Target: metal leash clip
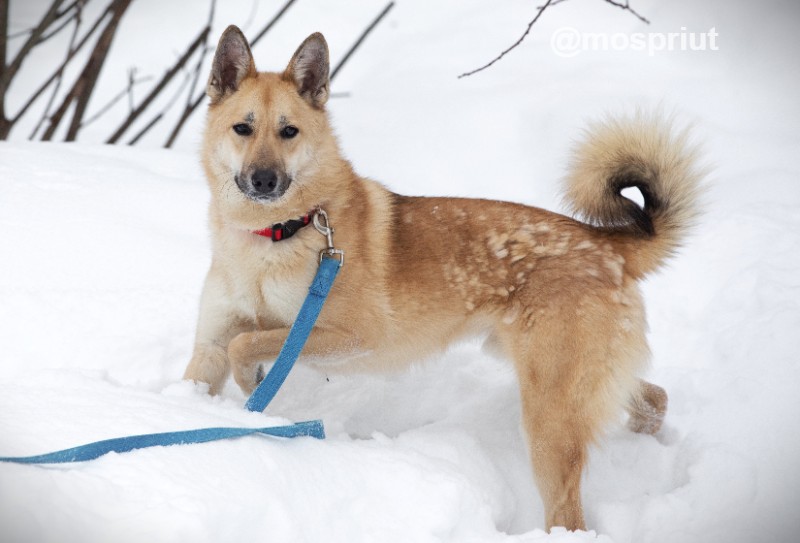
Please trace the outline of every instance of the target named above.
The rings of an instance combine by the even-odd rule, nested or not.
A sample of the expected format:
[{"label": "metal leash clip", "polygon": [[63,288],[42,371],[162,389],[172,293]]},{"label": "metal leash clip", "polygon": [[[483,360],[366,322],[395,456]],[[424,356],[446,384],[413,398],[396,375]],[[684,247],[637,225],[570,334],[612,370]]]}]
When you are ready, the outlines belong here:
[{"label": "metal leash clip", "polygon": [[320,262],[322,262],[323,257],[327,255],[332,258],[339,257],[339,267],[341,268],[344,263],[344,251],[340,249],[335,249],[333,242],[333,234],[335,231],[330,224],[327,213],[321,208],[318,207],[313,217],[313,222],[315,229],[327,238],[327,248],[320,251]]}]

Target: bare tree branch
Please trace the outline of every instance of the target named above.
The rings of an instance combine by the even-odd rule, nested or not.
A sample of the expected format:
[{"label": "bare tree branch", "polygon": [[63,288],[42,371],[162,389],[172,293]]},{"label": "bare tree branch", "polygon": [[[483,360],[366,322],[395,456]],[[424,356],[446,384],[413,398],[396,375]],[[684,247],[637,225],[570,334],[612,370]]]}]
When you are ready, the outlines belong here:
[{"label": "bare tree branch", "polygon": [[[38,122],[29,137],[29,140],[33,140],[46,121],[60,89],[63,79],[63,70],[57,71],[57,79],[50,97],[46,105]],[[76,2],[72,5],[77,5],[75,16],[69,19],[75,21],[75,25],[67,49],[67,57],[75,50],[75,44],[80,28],[82,20],[82,15],[83,3]]]},{"label": "bare tree branch", "polygon": [[144,111],[180,70],[194,53],[203,43],[210,31],[209,27],[206,26],[178,60],[164,75],[159,82],[142,101],[141,104],[134,109],[112,135],[107,139],[106,143],[116,143],[133,123]]},{"label": "bare tree branch", "polygon": [[629,6],[629,1],[627,0],[623,3],[612,0],[603,0],[609,4],[615,6],[629,12],[646,24],[650,24],[649,20],[641,15]]},{"label": "bare tree branch", "polygon": [[75,109],[64,141],[74,141],[80,128],[80,124],[93,91],[97,78],[106,58],[115,33],[120,20],[130,4],[132,0],[114,0],[110,7],[111,17],[99,38],[83,70],[70,91],[65,97],[61,105],[50,119],[50,124],[44,133],[42,138],[45,142],[51,140],[61,121],[73,102],[75,102]]},{"label": "bare tree branch", "polygon": [[[41,36],[36,43],[36,46],[48,40],[59,33],[62,30],[68,26],[79,14],[82,10],[84,3],[75,2],[63,13],[68,13],[69,11],[74,9],[74,13],[73,13],[63,21],[55,28],[49,32]],[[56,17],[55,23],[58,19]]]},{"label": "bare tree branch", "polygon": [[[7,40],[6,39],[8,28],[8,15],[9,9],[8,0],[0,0],[0,70],[5,74],[6,68]],[[5,110],[5,85],[0,90],[0,139],[5,139],[12,125],[6,117]]]},{"label": "bare tree branch", "polygon": [[472,75],[488,68],[500,60],[508,53],[514,49],[522,43],[529,33],[532,27],[553,0],[547,0],[545,4],[539,7],[537,13],[533,19],[529,22],[525,31],[516,42],[502,52],[496,57],[488,63],[474,70],[463,73],[457,77],[460,78],[458,79]]},{"label": "bare tree branch", "polygon": [[31,32],[27,39],[15,56],[11,63],[7,65],[0,76],[0,95],[4,95],[6,89],[18,71],[22,63],[30,51],[38,42],[44,32],[57,17],[59,7],[65,0],[54,0],[47,11],[35,28]]},{"label": "bare tree branch", "polygon": [[371,32],[389,12],[394,6],[394,1],[390,1],[382,11],[362,33],[355,43],[351,47],[331,72],[330,78],[331,82],[347,61]]},{"label": "bare tree branch", "polygon": [[[205,97],[205,89],[203,89],[191,100],[191,94],[189,100],[181,115],[164,145],[165,148],[171,148],[180,132],[185,124],[197,108],[203,101]],[[294,3],[297,0],[288,0],[283,6],[250,42],[251,47],[255,46],[258,41],[273,27]]]},{"label": "bare tree branch", "polygon": [[262,29],[250,42],[251,47],[256,45],[261,39],[280,19],[289,8],[293,5],[296,0],[288,0],[284,5]]},{"label": "bare tree branch", "polygon": [[[518,46],[523,42],[530,32],[532,27],[547,8],[557,5],[567,0],[548,0],[542,5],[537,7],[537,12],[534,18],[529,22],[525,31],[519,39],[509,47],[503,51],[495,58],[486,64],[474,70],[460,74],[458,78],[463,78],[484,70],[497,62],[507,54]],[[604,2],[629,12],[646,24],[650,24],[650,21],[631,8],[628,0],[623,3],[613,0],[603,0]]]},{"label": "bare tree branch", "polygon": [[173,96],[156,116],[132,138],[128,141],[127,145],[134,145],[154,126],[163,119],[167,112],[172,109],[174,104],[183,92],[191,78],[191,74],[187,72],[183,82],[181,84]]},{"label": "bare tree branch", "polygon": [[117,94],[90,117],[83,122],[81,128],[85,128],[96,121],[111,109],[114,105],[127,96],[131,94],[132,87],[152,80],[153,76],[145,76],[141,78],[130,80],[124,89]]},{"label": "bare tree branch", "polygon": [[[61,64],[47,80],[31,95],[28,100],[20,109],[10,122],[13,125],[20,119],[50,85],[61,77],[68,64],[83,47],[97,30],[105,19],[111,12],[111,8],[115,5],[112,1],[104,12],[97,18],[91,27],[72,50],[68,52],[64,60]],[[0,139],[4,139],[4,135],[0,133]]]},{"label": "bare tree branch", "polygon": [[209,15],[206,26],[209,30],[209,33],[203,43],[203,49],[201,53],[198,57],[197,61],[193,69],[194,76],[191,85],[187,94],[186,107],[188,107],[192,102],[192,97],[194,94],[201,75],[203,62],[207,54],[211,48],[208,43],[208,39],[215,15],[216,7],[216,0],[211,0],[210,4]]}]

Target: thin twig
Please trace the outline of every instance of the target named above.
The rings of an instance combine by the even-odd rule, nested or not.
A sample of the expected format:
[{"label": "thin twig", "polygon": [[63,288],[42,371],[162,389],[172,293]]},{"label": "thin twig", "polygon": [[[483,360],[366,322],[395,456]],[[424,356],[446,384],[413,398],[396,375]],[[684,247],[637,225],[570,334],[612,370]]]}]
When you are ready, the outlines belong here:
[{"label": "thin twig", "polygon": [[293,5],[296,0],[288,0],[284,5],[268,23],[262,29],[250,42],[251,47],[255,46],[261,39],[280,19],[289,8]]},{"label": "thin twig", "polygon": [[623,4],[614,0],[603,0],[609,4],[618,7],[625,11],[628,11],[636,17],[646,24],[650,24],[649,20],[641,15],[629,6],[629,0],[626,0]]},{"label": "thin twig", "polygon": [[475,74],[488,68],[497,62],[522,43],[529,33],[532,27],[536,22],[545,10],[552,2],[554,0],[547,0],[545,4],[539,7],[535,17],[529,22],[525,31],[519,39],[513,44],[488,63],[474,70],[463,73],[457,77],[460,79]]},{"label": "thin twig", "polygon": [[[534,18],[529,22],[525,31],[519,39],[513,44],[488,63],[474,70],[463,73],[457,77],[460,79],[464,77],[469,76],[486,69],[496,63],[508,53],[514,49],[522,43],[530,32],[533,25],[539,18],[546,8],[561,4],[567,0],[547,0],[544,4],[537,7],[537,12]],[[650,21],[630,7],[629,0],[625,0],[624,4],[613,0],[603,0],[604,2],[629,12],[646,24],[650,24]]]},{"label": "thin twig", "polygon": [[195,90],[199,81],[202,69],[203,62],[210,49],[208,42],[215,15],[216,5],[216,0],[211,0],[210,4],[209,15],[206,26],[210,30],[203,43],[203,48],[193,69],[194,77],[188,92],[187,95],[186,108],[192,103],[192,97],[195,93]]},{"label": "thin twig", "polygon": [[27,39],[23,44],[12,61],[6,66],[0,76],[0,95],[4,95],[6,89],[10,86],[10,82],[13,80],[23,61],[37,43],[39,39],[48,27],[56,20],[58,13],[58,7],[62,4],[64,0],[54,0],[43,17],[37,25],[31,32]]},{"label": "thin twig", "polygon": [[394,2],[390,1],[382,11],[362,33],[357,40],[351,47],[331,72],[330,79],[332,81],[343,66],[352,55],[371,32],[389,12],[394,6]]},{"label": "thin twig", "polygon": [[92,26],[81,39],[72,51],[68,52],[67,56],[61,64],[47,80],[34,92],[11,120],[12,124],[17,122],[48,87],[62,75],[66,67],[73,58],[83,47],[97,30],[105,19],[111,12],[111,9],[116,2],[111,2],[104,12],[97,18]]},{"label": "thin twig", "polygon": [[172,109],[173,106],[183,92],[191,78],[191,74],[187,72],[182,83],[177,90],[158,114],[146,125],[128,141],[127,145],[134,145],[154,126],[163,119],[167,112]]},{"label": "thin twig", "polygon": [[110,137],[106,141],[106,143],[116,143],[133,123],[153,101],[172,79],[183,67],[189,59],[202,44],[209,32],[209,28],[205,28],[201,32],[184,53],[168,71],[164,75],[158,83],[142,101],[126,118]]},{"label": "thin twig", "polygon": [[251,0],[250,12],[248,16],[245,20],[243,24],[239,25],[240,29],[244,32],[249,31],[250,27],[253,23],[258,10],[258,0]]},{"label": "thin twig", "polygon": [[[52,20],[51,24],[57,21],[66,14],[70,12],[74,7],[82,8],[88,0],[75,0],[74,2],[62,10],[57,12],[54,19]],[[5,38],[8,40],[16,39],[16,38],[32,34],[36,30],[36,26],[10,34]],[[67,20],[62,23],[58,28],[47,35],[40,38],[35,45],[44,42],[66,26],[70,22]]]},{"label": "thin twig", "polygon": [[42,137],[43,142],[51,140],[63,118],[74,101],[75,106],[72,118],[65,137],[65,141],[74,141],[76,137],[89,100],[100,72],[109,52],[111,43],[121,18],[131,3],[131,0],[114,0],[109,7],[111,17],[98,38],[81,73],[59,107],[50,119],[50,123]]},{"label": "thin twig", "polygon": [[[177,122],[164,145],[165,148],[171,148],[180,132],[185,124],[197,108],[203,101],[206,95],[204,89],[195,95],[187,105]],[[281,18],[296,0],[288,0],[284,5],[250,42],[252,48]]]},{"label": "thin twig", "polygon": [[[63,70],[59,70],[53,90],[39,120],[34,129],[29,136],[29,140],[33,140],[50,115],[50,112],[63,81]],[[74,20],[75,24],[67,49],[67,57],[73,54],[75,50],[77,37],[79,32],[82,21],[83,3],[77,1],[72,5],[76,5],[76,14],[69,20]]]},{"label": "thin twig", "polygon": [[108,111],[117,103],[128,95],[129,95],[132,86],[147,82],[152,80],[154,76],[144,76],[144,77],[130,81],[123,90],[118,93],[110,100],[102,106],[90,117],[82,122],[81,128],[84,128],[91,124],[97,120]]},{"label": "thin twig", "polygon": [[128,97],[128,110],[130,115],[134,111],[135,107],[135,101],[133,91],[134,84],[136,71],[137,71],[136,67],[131,67],[128,71],[128,83],[126,88],[126,92]]},{"label": "thin twig", "polygon": [[[216,7],[216,0],[211,0],[208,19],[204,28],[201,32],[202,40],[202,48],[194,68],[194,77],[187,96],[187,105],[184,107],[189,107],[191,102],[191,98],[198,81],[203,61],[209,49],[208,40],[213,23]],[[162,110],[155,115],[147,124],[128,141],[127,145],[134,145],[152,128],[165,117],[167,111],[172,108],[177,99],[186,87],[191,75],[187,73],[177,91]],[[198,47],[193,44],[190,49],[192,51]],[[184,63],[180,65],[180,69],[183,70]],[[186,60],[188,63],[188,56]]]},{"label": "thin twig", "polygon": [[36,44],[37,45],[45,42],[57,34],[66,27],[77,17],[79,12],[81,8],[81,5],[76,3],[75,6],[76,6],[75,13],[68,17],[61,23],[55,28],[48,33],[41,36],[38,40]]}]

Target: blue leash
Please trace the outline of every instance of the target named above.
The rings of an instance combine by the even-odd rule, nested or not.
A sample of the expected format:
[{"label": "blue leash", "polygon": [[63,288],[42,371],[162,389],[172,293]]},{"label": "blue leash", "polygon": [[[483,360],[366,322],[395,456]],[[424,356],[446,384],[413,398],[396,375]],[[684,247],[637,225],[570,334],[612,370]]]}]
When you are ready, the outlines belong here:
[{"label": "blue leash", "polygon": [[341,265],[335,258],[323,257],[321,261],[316,275],[309,288],[309,292],[274,364],[267,375],[253,392],[244,406],[251,411],[262,412],[270,402],[283,384],[305,344],[326,299]]},{"label": "blue leash", "polygon": [[256,434],[261,434],[289,438],[301,436],[309,436],[324,440],[324,430],[321,421],[309,421],[286,426],[255,428],[223,427],[130,436],[99,441],[50,453],[25,457],[0,457],[0,461],[27,464],[48,464],[78,462],[93,460],[111,452],[121,453],[149,447],[201,443]]},{"label": "blue leash", "polygon": [[[260,428],[223,427],[138,435],[99,441],[45,454],[23,457],[0,457],[0,462],[9,462],[25,464],[41,464],[79,462],[92,460],[111,452],[120,453],[142,448],[207,442],[258,434],[289,438],[304,436],[325,439],[323,421],[316,420],[284,426]],[[309,289],[309,293],[272,368],[246,402],[246,408],[251,411],[263,411],[281,387],[297,359],[310,334],[344,259],[343,251],[333,248],[332,237],[333,229],[329,226],[326,213],[320,209],[314,217],[315,227],[328,238],[328,248],[320,252],[320,264],[316,275]],[[319,222],[319,215],[325,219],[324,226]]]}]

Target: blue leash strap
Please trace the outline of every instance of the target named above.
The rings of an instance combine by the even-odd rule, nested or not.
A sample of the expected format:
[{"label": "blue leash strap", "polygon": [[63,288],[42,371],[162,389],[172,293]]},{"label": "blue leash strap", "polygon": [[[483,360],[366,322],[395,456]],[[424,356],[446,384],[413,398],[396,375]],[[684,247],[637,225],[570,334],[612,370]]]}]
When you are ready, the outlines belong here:
[{"label": "blue leash strap", "polygon": [[260,412],[264,410],[279,390],[300,354],[314,325],[341,266],[340,261],[331,257],[323,256],[316,275],[309,289],[309,294],[305,300],[282,348],[273,366],[267,375],[253,392],[244,406],[249,410]]},{"label": "blue leash strap", "polygon": [[152,447],[200,443],[236,438],[256,434],[260,434],[286,438],[309,436],[324,440],[324,429],[320,421],[308,421],[285,426],[254,428],[223,427],[138,435],[99,441],[71,448],[45,454],[23,457],[0,457],[0,461],[24,464],[47,464],[81,462],[93,460],[111,452],[122,453],[137,449]]},{"label": "blue leash strap", "polygon": [[[121,453],[143,448],[207,442],[258,434],[288,438],[307,436],[325,439],[323,421],[317,420],[285,426],[258,428],[223,427],[138,435],[104,440],[45,454],[23,457],[0,457],[0,462],[9,462],[25,464],[45,464],[90,461],[111,452]],[[314,218],[315,227],[328,238],[328,248],[321,252],[319,267],[310,287],[308,295],[271,370],[246,402],[246,408],[251,411],[263,411],[281,387],[297,359],[308,338],[341,266],[344,258],[343,251],[333,248],[332,237],[333,229],[329,226],[325,212],[320,208]],[[320,223],[319,216],[325,220],[324,224]]]}]

